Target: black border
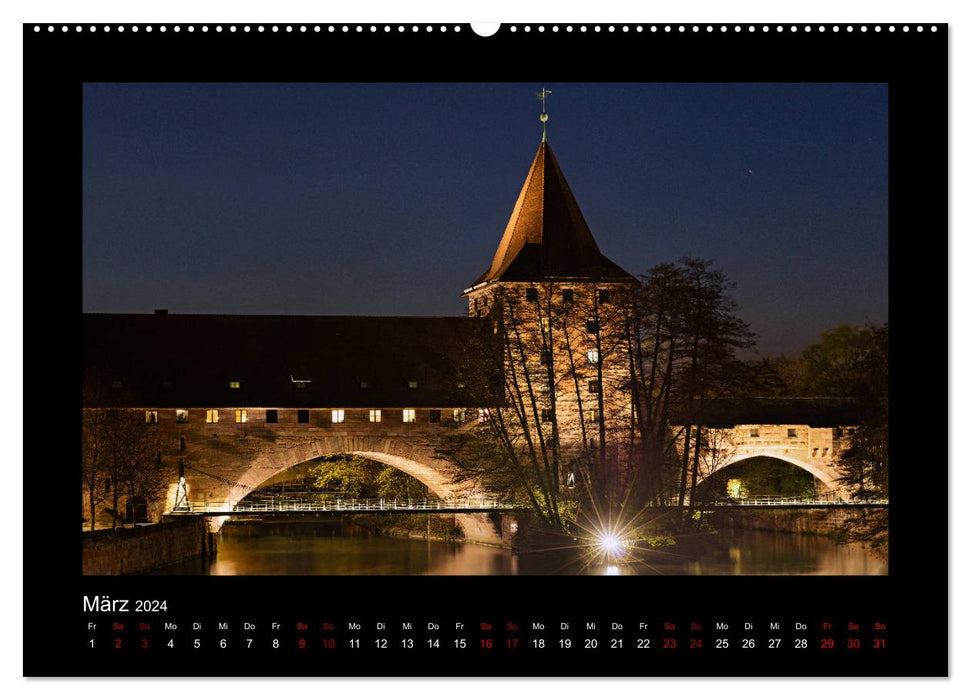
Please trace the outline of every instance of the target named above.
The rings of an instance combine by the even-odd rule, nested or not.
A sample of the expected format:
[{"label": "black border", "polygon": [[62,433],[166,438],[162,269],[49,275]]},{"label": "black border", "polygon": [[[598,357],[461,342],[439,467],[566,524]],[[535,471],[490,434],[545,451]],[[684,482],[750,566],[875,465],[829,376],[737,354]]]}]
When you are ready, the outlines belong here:
[{"label": "black border", "polygon": [[[946,403],[945,334],[923,317],[924,311],[946,302],[948,25],[874,27],[790,25],[707,31],[707,25],[628,25],[587,25],[587,30],[519,25],[515,34],[505,25],[494,37],[480,38],[465,26],[384,32],[384,25],[343,26],[264,25],[265,32],[201,25],[159,26],[90,31],[89,25],[38,25],[24,24],[25,342],[25,445],[36,445],[36,423],[43,424],[44,456],[25,461],[24,675],[168,675],[455,676],[459,675],[802,676],[938,676],[948,674],[946,443],[939,414]],[[75,491],[48,485],[74,478],[80,431],[80,408],[81,228],[81,84],[88,81],[284,81],[590,81],[887,82],[890,102],[890,265],[893,372],[891,378],[892,486],[890,575],[883,577],[525,577],[239,577],[81,577],[76,519]],[[555,654],[455,653],[439,655],[333,656],[261,653],[250,661],[216,650],[205,654],[94,656],[83,654],[81,593],[168,598],[172,617],[208,619],[246,615],[260,620],[414,618],[464,619],[468,622],[630,620],[634,616],[686,625],[692,620],[792,619],[884,621],[889,627],[885,653],[738,654],[714,655]]]}]

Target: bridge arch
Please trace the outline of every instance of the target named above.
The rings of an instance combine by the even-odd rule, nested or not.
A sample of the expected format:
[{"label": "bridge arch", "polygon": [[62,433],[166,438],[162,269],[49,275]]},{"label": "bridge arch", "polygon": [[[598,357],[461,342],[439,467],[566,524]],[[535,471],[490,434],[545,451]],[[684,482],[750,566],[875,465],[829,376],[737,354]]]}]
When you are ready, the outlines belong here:
[{"label": "bridge arch", "polygon": [[789,463],[809,473],[820,482],[821,482],[828,491],[838,491],[840,487],[836,475],[808,462],[786,454],[781,454],[776,451],[766,451],[762,453],[747,453],[734,455],[716,469],[699,480],[699,484],[726,468],[745,461],[758,458],[764,458],[773,459]]},{"label": "bridge arch", "polygon": [[437,498],[448,498],[469,495],[475,490],[472,481],[457,481],[455,468],[450,462],[438,456],[430,445],[411,442],[391,437],[369,436],[319,436],[300,444],[268,451],[254,459],[236,480],[237,484],[230,488],[226,498],[227,503],[233,506],[267,480],[299,464],[317,458],[335,455],[356,455],[391,466],[413,477],[425,485]]}]

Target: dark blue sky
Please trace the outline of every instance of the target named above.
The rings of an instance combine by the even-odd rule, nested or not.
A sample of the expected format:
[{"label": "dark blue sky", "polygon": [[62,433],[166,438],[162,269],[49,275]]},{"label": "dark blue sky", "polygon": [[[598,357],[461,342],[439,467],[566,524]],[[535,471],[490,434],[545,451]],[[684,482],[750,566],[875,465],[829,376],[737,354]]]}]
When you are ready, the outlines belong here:
[{"label": "dark blue sky", "polygon": [[[89,84],[84,87],[84,241],[83,304],[85,311],[203,313],[462,315],[466,309],[460,292],[488,267],[540,139],[538,85],[496,84]],[[830,326],[887,319],[887,90],[884,84],[552,84],[548,138],[603,253],[635,275],[684,255],[706,256],[735,281],[740,313],[759,335],[760,353],[797,352]]]}]

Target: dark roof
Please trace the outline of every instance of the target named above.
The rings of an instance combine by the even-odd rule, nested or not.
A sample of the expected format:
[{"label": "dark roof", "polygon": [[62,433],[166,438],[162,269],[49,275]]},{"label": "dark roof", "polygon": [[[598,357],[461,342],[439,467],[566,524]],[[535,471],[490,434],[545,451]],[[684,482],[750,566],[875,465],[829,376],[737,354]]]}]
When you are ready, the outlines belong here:
[{"label": "dark roof", "polygon": [[473,286],[492,281],[539,281],[551,278],[569,278],[619,280],[631,280],[632,276],[601,253],[548,143],[544,141],[539,147],[491,265]]},{"label": "dark roof", "polygon": [[[744,424],[808,425],[812,427],[834,427],[860,424],[859,405],[856,400],[844,398],[771,398],[710,399],[705,402],[700,419],[701,424],[711,428],[726,428]],[[683,415],[674,415],[671,420],[676,424],[680,424],[685,420]]]},{"label": "dark roof", "polygon": [[[481,335],[491,337],[486,321],[462,317],[444,318],[401,317],[84,314],[83,321],[83,365],[103,383],[114,382],[108,390],[89,392],[85,403],[121,406],[193,407],[220,406],[283,407],[459,407],[470,405],[466,390],[458,389],[460,361],[467,346]],[[291,380],[311,380],[302,389]],[[241,383],[238,389],[229,388],[232,381]],[[409,381],[417,381],[417,388],[409,388]]]}]

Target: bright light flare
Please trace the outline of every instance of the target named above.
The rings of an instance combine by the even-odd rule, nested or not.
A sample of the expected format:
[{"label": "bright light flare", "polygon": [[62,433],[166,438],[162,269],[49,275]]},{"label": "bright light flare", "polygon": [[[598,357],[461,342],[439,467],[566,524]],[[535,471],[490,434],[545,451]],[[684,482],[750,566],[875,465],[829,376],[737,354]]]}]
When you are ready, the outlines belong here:
[{"label": "bright light flare", "polygon": [[621,556],[625,553],[626,549],[623,542],[614,534],[608,533],[600,536],[599,541],[599,545],[605,554],[613,557],[617,557]]}]

